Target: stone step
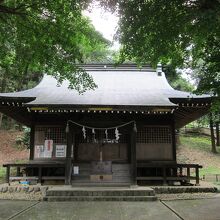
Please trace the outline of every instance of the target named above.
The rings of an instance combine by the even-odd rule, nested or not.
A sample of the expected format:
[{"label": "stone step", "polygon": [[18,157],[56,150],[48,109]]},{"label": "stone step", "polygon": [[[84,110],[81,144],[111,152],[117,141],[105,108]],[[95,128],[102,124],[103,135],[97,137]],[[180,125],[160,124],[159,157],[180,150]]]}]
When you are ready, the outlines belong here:
[{"label": "stone step", "polygon": [[80,183],[84,184],[83,183],[90,185],[88,184],[99,184],[99,185],[103,183],[103,184],[107,183],[108,184],[112,184],[114,187],[115,183],[116,185],[122,183],[127,183],[127,185],[132,185],[130,184],[131,182],[131,178],[124,178],[113,180],[115,179],[111,180],[105,180],[95,181],[91,181],[90,178],[86,178],[82,179],[73,179],[72,181],[72,185],[77,184],[79,185]]},{"label": "stone step", "polygon": [[47,201],[53,202],[72,201],[156,201],[157,199],[157,197],[155,196],[74,196],[47,196],[42,200]]},{"label": "stone step", "polygon": [[126,176],[131,176],[130,173],[126,173],[125,172],[121,173],[113,173],[114,178],[115,177]]},{"label": "stone step", "polygon": [[[131,178],[131,176],[130,175],[126,175],[125,174],[118,176],[112,175],[112,180],[117,182],[117,180],[123,180],[125,179],[130,180]],[[73,182],[75,180],[90,180],[90,175],[73,175],[72,178]],[[100,176],[102,176],[101,174]]]},{"label": "stone step", "polygon": [[[121,171],[117,172],[112,172],[112,175],[115,176],[130,176],[130,174],[131,176],[130,171]],[[87,176],[93,173],[90,171],[80,171],[78,175],[72,175],[75,176],[86,176],[87,174]]]},{"label": "stone step", "polygon": [[79,187],[64,186],[58,187],[54,187],[47,190],[46,195],[44,198],[45,201],[154,201],[157,199],[155,195],[155,191],[151,188],[147,187],[130,187],[126,186],[122,187],[122,185],[117,187],[113,186],[111,182],[111,187],[106,187],[103,182],[101,184],[100,182],[100,187],[94,186],[89,183],[89,187],[83,187],[81,183]]},{"label": "stone step", "polygon": [[99,189],[101,190],[98,189],[94,190],[49,190],[46,192],[46,196],[65,196],[70,197],[89,196],[93,197],[94,196],[100,196],[109,197],[116,196],[120,197],[134,196],[155,196],[154,190],[116,190],[104,189],[106,190]]},{"label": "stone step", "polygon": [[130,181],[128,182],[129,181],[125,182],[127,181],[121,182],[123,181],[119,182],[95,182],[85,181],[77,180],[73,182],[72,183],[72,187],[129,187],[131,185]]}]

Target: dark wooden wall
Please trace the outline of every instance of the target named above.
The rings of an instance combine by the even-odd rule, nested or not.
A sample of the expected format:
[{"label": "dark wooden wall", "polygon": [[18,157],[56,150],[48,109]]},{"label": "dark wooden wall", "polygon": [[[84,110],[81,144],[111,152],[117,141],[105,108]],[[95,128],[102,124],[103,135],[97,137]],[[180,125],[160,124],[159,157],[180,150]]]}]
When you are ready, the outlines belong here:
[{"label": "dark wooden wall", "polygon": [[[34,123],[33,129],[40,126],[55,126],[62,127],[64,131],[67,120],[72,120],[84,125],[95,127],[103,127],[116,126],[125,123],[129,121],[135,120],[137,124],[137,129],[138,131],[146,126],[161,127],[161,126],[170,127],[172,132],[174,124],[173,116],[171,114],[161,115],[147,115],[139,114],[95,113],[78,113],[66,114],[62,113],[58,114],[43,114],[37,113],[34,118],[33,125]],[[136,146],[137,160],[145,160],[149,161],[162,160],[175,160],[175,140],[173,140],[169,143],[139,143],[137,142]],[[128,139],[127,143],[103,144],[103,159],[107,160],[111,159],[113,161],[130,161],[131,157],[130,144],[130,139]],[[97,160],[100,158],[99,152],[100,148],[100,144],[82,143],[72,143],[74,147],[74,153],[78,155],[74,158],[82,161]],[[124,127],[119,129],[121,133],[122,132],[126,132],[130,136],[133,128],[133,124]],[[74,134],[82,135],[82,128],[70,123],[70,127],[74,130]],[[43,141],[44,137],[39,133],[35,133],[35,144],[39,144]],[[171,138],[174,138],[173,134]],[[75,149],[77,147],[77,152]]]}]

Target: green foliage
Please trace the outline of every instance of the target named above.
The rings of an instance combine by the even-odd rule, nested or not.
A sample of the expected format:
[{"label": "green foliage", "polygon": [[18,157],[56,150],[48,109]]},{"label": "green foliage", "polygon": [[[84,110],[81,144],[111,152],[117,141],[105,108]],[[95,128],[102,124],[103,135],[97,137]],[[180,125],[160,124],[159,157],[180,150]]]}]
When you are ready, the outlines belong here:
[{"label": "green foliage", "polygon": [[214,174],[220,174],[220,168],[219,167],[215,167],[209,166],[211,167],[203,168],[200,170],[200,176]]},{"label": "green foliage", "polygon": [[81,92],[96,87],[90,75],[89,75],[77,65],[83,62],[89,58],[98,59],[103,56],[103,53],[98,53],[101,49],[103,52],[109,43],[99,32],[95,31],[89,20],[82,15],[82,11],[85,6],[81,1],[77,0],[70,1],[66,0],[43,1],[39,0],[21,0],[17,1],[10,0],[6,1],[0,1],[1,10],[0,11],[0,42],[1,46],[0,57],[0,73],[3,75],[9,75],[18,82],[17,89],[21,89],[25,80],[29,74],[45,72],[54,76],[61,82],[66,78],[71,82],[70,87],[76,89]]},{"label": "green foliage", "polygon": [[218,37],[212,36],[206,43],[204,50],[200,52],[201,56],[204,59],[195,63],[195,74],[198,79],[199,77],[198,91],[203,91],[210,92],[216,95],[220,94],[220,61],[219,63],[220,57],[220,34]]},{"label": "green foliage", "polygon": [[[180,141],[183,148],[187,148],[196,149],[197,151],[204,152],[208,152],[213,159],[214,162],[210,164],[207,165],[201,169],[200,170],[200,176],[201,178],[204,174],[205,176],[207,175],[220,174],[220,168],[218,165],[217,160],[218,162],[220,158],[220,154],[213,154],[210,152],[211,144],[210,137],[196,133],[198,134],[190,135],[181,135],[180,137]],[[195,157],[197,155],[193,155],[195,159]],[[187,158],[184,158],[184,160],[187,160]],[[184,163],[187,161],[183,161]],[[207,164],[207,163],[208,162],[204,163]],[[214,180],[214,175],[213,178]]]},{"label": "green foliage", "polygon": [[1,166],[0,167],[0,183],[1,183],[5,182],[6,168],[5,168]]},{"label": "green foliage", "polygon": [[[203,61],[199,75],[199,87],[198,92],[202,93],[209,92],[220,95],[219,77],[220,71],[219,53],[220,53],[220,0],[169,0],[145,1],[107,0],[105,6],[113,9],[118,8],[119,20],[119,27],[117,33],[117,37],[122,45],[120,60],[133,59],[140,63],[151,63],[155,65],[160,62],[171,64],[175,67],[191,66],[192,68],[196,68],[199,60]],[[102,5],[105,1],[97,0]]]},{"label": "green foliage", "polygon": [[178,90],[192,92],[194,89],[193,85],[189,84],[191,83],[187,81],[187,80],[182,77],[180,72],[178,72],[174,66],[170,64],[171,65],[164,65],[163,69],[164,73],[165,71],[166,77],[169,83],[173,88]]},{"label": "green foliage", "polygon": [[202,117],[197,120],[198,126],[201,127],[208,127],[209,125],[209,117],[210,116],[206,115]]},{"label": "green foliage", "polygon": [[181,136],[180,138],[180,142],[183,143],[184,146],[188,146],[190,148],[196,149],[208,152],[210,152],[211,144],[210,137],[204,136],[197,134],[195,135],[191,135]]},{"label": "green foliage", "polygon": [[23,129],[23,133],[24,134],[17,136],[16,141],[16,147],[20,149],[24,149],[24,148],[28,149],[30,145],[30,128],[24,126]]}]

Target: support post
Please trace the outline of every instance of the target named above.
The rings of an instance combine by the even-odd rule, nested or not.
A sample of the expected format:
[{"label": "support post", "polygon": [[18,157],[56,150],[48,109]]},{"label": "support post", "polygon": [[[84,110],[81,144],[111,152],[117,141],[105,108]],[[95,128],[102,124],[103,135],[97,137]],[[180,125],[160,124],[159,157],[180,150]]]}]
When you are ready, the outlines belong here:
[{"label": "support post", "polygon": [[30,154],[29,159],[32,160],[34,159],[34,142],[35,130],[35,126],[33,125],[31,125],[30,138],[30,147],[29,145],[30,150]]},{"label": "support post", "polygon": [[172,141],[173,156],[173,160],[176,161],[176,140],[175,129],[175,125],[174,116],[172,119],[171,129]]},{"label": "support post", "polygon": [[133,185],[137,185],[137,166],[136,151],[136,132],[133,130],[132,129],[131,136],[131,165],[132,183]]},{"label": "support post", "polygon": [[10,166],[9,164],[6,168],[6,181],[10,186]]},{"label": "support post", "polygon": [[198,187],[199,183],[199,170],[198,165],[195,169],[196,173],[196,184]]},{"label": "support post", "polygon": [[72,139],[72,129],[70,128],[68,133],[67,134],[67,142],[66,157],[65,175],[65,185],[70,185],[71,183],[71,175],[72,171],[71,167],[72,167],[71,155]]},{"label": "support post", "polygon": [[41,165],[38,169],[38,181],[41,185],[42,183],[42,169]]},{"label": "support post", "polygon": [[165,185],[167,185],[167,181],[166,168],[164,165],[162,169],[163,175],[163,185],[167,186]]},{"label": "support post", "polygon": [[190,169],[191,168],[187,167],[187,182],[190,182]]},{"label": "support post", "polygon": [[20,176],[20,167],[17,167],[16,170],[16,176]]}]

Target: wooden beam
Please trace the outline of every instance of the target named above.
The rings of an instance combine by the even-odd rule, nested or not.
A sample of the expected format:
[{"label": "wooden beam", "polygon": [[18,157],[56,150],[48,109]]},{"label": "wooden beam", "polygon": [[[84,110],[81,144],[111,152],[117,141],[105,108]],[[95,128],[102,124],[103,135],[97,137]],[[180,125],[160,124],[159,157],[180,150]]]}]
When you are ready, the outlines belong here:
[{"label": "wooden beam", "polygon": [[136,152],[136,133],[132,128],[131,135],[131,146],[130,144],[131,150],[130,148],[131,152],[131,169],[132,179],[132,183],[133,185],[137,185],[137,167]]},{"label": "wooden beam", "polygon": [[30,146],[29,144],[30,152],[29,159],[32,160],[34,159],[34,145],[35,139],[34,141],[35,135],[35,125],[33,124],[31,125],[30,138]]},{"label": "wooden beam", "polygon": [[31,124],[31,114],[27,111],[26,107],[7,106],[0,106],[0,112],[1,112],[6,115],[23,124],[27,126],[30,126]]},{"label": "wooden beam", "polygon": [[172,142],[172,150],[173,156],[173,160],[176,161],[176,141],[175,126],[175,120],[173,116],[171,127]]},{"label": "wooden beam", "polygon": [[72,139],[72,129],[70,125],[69,132],[67,134],[67,142],[66,157],[65,175],[65,183],[66,185],[70,185],[71,183],[71,177],[72,171],[71,167],[72,167],[71,155]]},{"label": "wooden beam", "polygon": [[10,186],[10,180],[9,182],[10,176],[10,166],[7,166],[6,169],[6,184],[7,182]]}]

